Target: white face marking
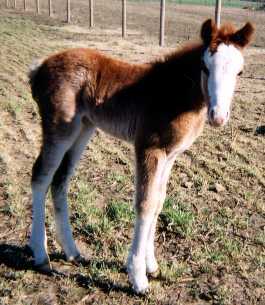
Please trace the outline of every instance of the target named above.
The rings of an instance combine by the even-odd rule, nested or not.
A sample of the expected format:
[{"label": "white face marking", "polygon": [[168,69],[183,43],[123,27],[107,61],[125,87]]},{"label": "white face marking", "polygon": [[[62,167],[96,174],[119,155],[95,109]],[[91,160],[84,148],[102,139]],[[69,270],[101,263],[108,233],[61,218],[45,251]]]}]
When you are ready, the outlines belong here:
[{"label": "white face marking", "polygon": [[207,49],[204,54],[203,59],[206,66],[209,71],[208,84],[208,94],[210,102],[208,113],[209,121],[212,125],[219,126],[225,125],[229,118],[230,111],[230,107],[232,100],[235,88],[236,82],[236,78],[238,74],[243,68],[244,61],[243,57],[241,53],[235,46],[222,43],[218,46],[217,51],[213,54]]}]

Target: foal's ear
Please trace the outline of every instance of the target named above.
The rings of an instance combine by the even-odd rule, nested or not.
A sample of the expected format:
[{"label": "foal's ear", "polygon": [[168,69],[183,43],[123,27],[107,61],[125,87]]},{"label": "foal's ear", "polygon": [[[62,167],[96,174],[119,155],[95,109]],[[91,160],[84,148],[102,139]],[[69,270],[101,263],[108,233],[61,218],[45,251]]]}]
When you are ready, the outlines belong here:
[{"label": "foal's ear", "polygon": [[244,27],[237,31],[232,35],[231,40],[232,42],[243,48],[249,44],[253,38],[253,33],[254,35],[255,30],[254,26],[249,22],[247,22]]},{"label": "foal's ear", "polygon": [[205,45],[209,45],[212,40],[216,34],[217,32],[217,28],[213,20],[212,19],[208,19],[202,24],[201,31],[201,38],[203,41]]}]

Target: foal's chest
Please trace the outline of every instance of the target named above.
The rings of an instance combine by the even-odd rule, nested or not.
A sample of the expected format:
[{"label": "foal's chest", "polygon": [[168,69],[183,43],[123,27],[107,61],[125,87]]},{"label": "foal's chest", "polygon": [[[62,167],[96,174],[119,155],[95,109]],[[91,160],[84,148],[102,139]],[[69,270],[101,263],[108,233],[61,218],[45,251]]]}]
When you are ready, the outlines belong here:
[{"label": "foal's chest", "polygon": [[168,155],[173,156],[178,155],[190,148],[190,147],[201,133],[203,129],[205,121],[206,109],[202,109],[199,113],[188,113],[175,120],[171,124],[171,130],[172,136],[171,141],[167,147],[167,151]]}]

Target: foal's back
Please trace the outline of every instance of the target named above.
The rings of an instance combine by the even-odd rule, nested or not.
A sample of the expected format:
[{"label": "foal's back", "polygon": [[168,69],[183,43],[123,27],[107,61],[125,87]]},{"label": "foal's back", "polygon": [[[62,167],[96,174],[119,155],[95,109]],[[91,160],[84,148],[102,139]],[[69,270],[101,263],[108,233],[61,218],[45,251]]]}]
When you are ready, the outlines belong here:
[{"label": "foal's back", "polygon": [[89,120],[92,124],[116,136],[130,141],[135,131],[135,119],[139,114],[137,108],[141,103],[137,103],[133,88],[149,69],[150,65],[146,64],[138,65],[128,63],[108,57],[96,51],[83,48],[72,49],[53,55],[44,61],[31,72],[30,78],[33,96],[37,102],[40,109],[40,113],[44,121],[43,127],[45,128],[45,121],[50,118],[46,125],[54,124],[60,126],[60,124],[71,123],[77,117],[84,117]]}]

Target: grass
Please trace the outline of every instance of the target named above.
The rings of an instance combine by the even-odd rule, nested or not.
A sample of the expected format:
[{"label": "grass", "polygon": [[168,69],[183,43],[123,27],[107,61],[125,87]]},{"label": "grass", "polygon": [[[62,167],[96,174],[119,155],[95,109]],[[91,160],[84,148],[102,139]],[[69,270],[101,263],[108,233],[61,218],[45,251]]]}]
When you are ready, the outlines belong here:
[{"label": "grass", "polygon": [[[264,135],[254,133],[262,125],[264,100],[263,94],[264,82],[252,79],[250,75],[264,75],[263,55],[255,48],[253,53],[248,54],[245,75],[240,81],[230,125],[223,129],[214,130],[206,127],[204,135],[194,144],[191,150],[177,159],[168,186],[168,196],[159,219],[156,242],[157,256],[161,270],[157,279],[151,280],[151,293],[143,298],[132,294],[124,267],[131,239],[134,219],[133,204],[133,152],[129,145],[100,132],[96,134],[85,153],[70,188],[69,203],[74,236],[82,253],[88,258],[85,266],[74,266],[65,262],[59,246],[54,239],[54,223],[50,194],[47,201],[47,226],[48,244],[53,266],[61,273],[53,277],[41,274],[32,269],[32,259],[24,248],[28,238],[31,220],[30,185],[31,167],[40,147],[40,127],[36,106],[31,99],[26,75],[28,66],[34,57],[42,57],[63,47],[65,41],[78,44],[79,40],[85,41],[87,45],[105,49],[116,57],[122,53],[129,60],[142,59],[143,45],[139,51],[137,43],[130,43],[130,48],[114,34],[109,38],[104,31],[95,29],[91,32],[78,34],[64,31],[64,25],[54,20],[55,28],[46,18],[1,11],[0,16],[1,69],[0,76],[0,235],[0,304],[160,304],[198,304],[251,305],[264,303],[265,234],[264,229],[265,207],[264,203],[265,189]],[[216,183],[222,186],[218,189]]]},{"label": "grass", "polygon": [[[257,1],[258,2],[250,1],[230,0],[226,0],[222,1],[222,6],[225,7],[246,8],[244,7],[256,8],[256,9],[262,6],[262,3]],[[178,4],[197,5],[214,6],[216,5],[216,1],[214,0],[170,0],[169,2],[175,3]],[[153,2],[157,0],[137,0],[135,1],[144,2]],[[132,0],[130,1],[134,1],[136,0]]]},{"label": "grass", "polygon": [[[242,8],[246,7],[257,8],[261,6],[262,5],[258,2],[245,1],[235,0],[224,0],[226,1],[222,1],[222,6],[225,7],[229,7]],[[216,1],[214,0],[171,0],[172,2],[180,4],[188,4],[197,5],[214,6],[216,5]]]},{"label": "grass", "polygon": [[186,237],[187,238],[192,232],[193,227],[192,226],[194,218],[192,211],[189,211],[185,205],[178,203],[174,203],[174,199],[170,198],[167,198],[164,204],[163,211],[160,216],[161,219],[164,225],[164,229],[169,230],[181,235],[182,237]]}]

